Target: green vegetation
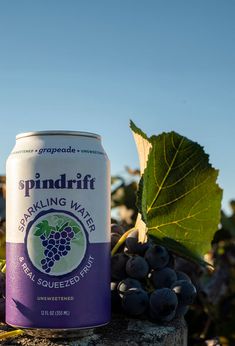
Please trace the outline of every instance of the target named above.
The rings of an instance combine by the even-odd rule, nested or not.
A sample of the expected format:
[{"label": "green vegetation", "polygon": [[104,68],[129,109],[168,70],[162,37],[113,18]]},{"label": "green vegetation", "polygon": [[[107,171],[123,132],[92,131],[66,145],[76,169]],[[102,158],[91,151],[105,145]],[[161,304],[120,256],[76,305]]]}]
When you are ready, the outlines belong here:
[{"label": "green vegetation", "polygon": [[[216,183],[218,171],[213,168],[209,162],[208,156],[200,145],[174,132],[166,133],[148,138],[144,133],[131,122],[131,129],[140,136],[144,142],[148,141],[151,147],[148,155],[145,169],[141,178],[139,186],[137,204],[143,220],[147,227],[148,234],[155,238],[160,243],[176,253],[191,260],[202,261],[205,253],[209,250],[213,235],[218,226],[220,218],[222,191]],[[139,151],[140,161],[143,154],[142,147],[138,146]]]}]

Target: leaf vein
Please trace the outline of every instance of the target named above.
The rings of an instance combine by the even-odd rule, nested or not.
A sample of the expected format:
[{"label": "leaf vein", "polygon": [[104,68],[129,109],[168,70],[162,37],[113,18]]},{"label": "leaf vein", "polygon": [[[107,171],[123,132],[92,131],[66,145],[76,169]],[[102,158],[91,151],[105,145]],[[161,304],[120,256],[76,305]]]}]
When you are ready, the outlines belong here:
[{"label": "leaf vein", "polygon": [[201,161],[200,161],[195,165],[191,168],[191,169],[187,171],[185,175],[184,175],[179,179],[173,183],[169,185],[167,185],[164,187],[163,188],[163,189],[167,189],[172,187],[176,185],[183,180],[189,175],[199,166]]},{"label": "leaf vein", "polygon": [[[196,189],[203,185],[209,178],[210,177],[206,177],[206,179],[199,184],[195,186],[191,189],[180,195],[176,198],[175,199],[168,202],[164,204],[161,204],[161,205],[149,208],[148,211],[149,212],[153,210],[155,210],[163,207],[168,206],[183,198],[194,191]],[[206,191],[205,191],[206,193],[208,192]]]},{"label": "leaf vein", "polygon": [[[182,222],[189,219],[195,219],[195,215],[196,216],[199,214],[208,210],[208,208],[205,208],[203,209],[198,212],[193,214],[189,214],[183,218],[178,220],[174,220],[166,223],[161,224],[155,227],[147,228],[150,229],[159,229],[160,227],[169,226],[167,225],[177,224],[179,227],[184,228],[188,230],[191,228],[186,228],[181,225],[180,226],[180,222]],[[192,230],[195,230],[195,228],[192,228]]]},{"label": "leaf vein", "polygon": [[164,184],[168,176],[175,161],[178,154],[179,154],[180,148],[183,143],[184,137],[183,137],[180,142],[178,147],[175,153],[171,163],[166,173],[164,178],[163,179],[155,196],[153,199],[152,203],[150,205],[147,209],[147,214],[148,214],[152,207],[159,195],[160,191],[161,191]]}]

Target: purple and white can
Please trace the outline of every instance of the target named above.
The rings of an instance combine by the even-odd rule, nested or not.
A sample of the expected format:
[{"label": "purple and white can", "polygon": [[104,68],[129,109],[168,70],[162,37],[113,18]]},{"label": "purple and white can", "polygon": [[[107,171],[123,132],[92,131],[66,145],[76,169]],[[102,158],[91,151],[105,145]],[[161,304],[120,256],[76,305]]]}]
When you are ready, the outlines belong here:
[{"label": "purple and white can", "polygon": [[73,332],[104,325],[110,321],[110,176],[109,160],[101,144],[101,137],[94,133],[70,131],[41,131],[20,134],[16,136],[16,144],[7,161],[6,179],[7,183],[7,235],[6,322],[11,325],[33,331],[37,329],[57,335],[64,330]]}]

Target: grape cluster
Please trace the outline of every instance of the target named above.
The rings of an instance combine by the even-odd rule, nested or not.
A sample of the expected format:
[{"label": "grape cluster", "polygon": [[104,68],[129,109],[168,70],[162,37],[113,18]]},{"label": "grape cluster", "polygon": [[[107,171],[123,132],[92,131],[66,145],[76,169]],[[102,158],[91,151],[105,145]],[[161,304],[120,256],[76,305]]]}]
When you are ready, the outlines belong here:
[{"label": "grape cluster", "polygon": [[[183,272],[174,270],[174,257],[166,248],[149,241],[143,244],[138,241],[138,231],[134,230],[127,237],[121,250],[113,255],[111,259],[111,287],[112,307],[114,311],[121,311],[131,316],[146,316],[152,320],[164,322],[169,322],[176,316],[183,316],[188,311],[188,307],[192,304],[196,296],[196,289],[188,275]],[[111,247],[113,248],[124,232],[122,228],[115,224],[111,224]]]},{"label": "grape cluster", "polygon": [[50,273],[53,266],[54,266],[55,262],[57,262],[63,257],[67,255],[71,249],[71,242],[73,239],[75,235],[74,231],[73,231],[72,227],[68,226],[61,231],[52,231],[48,237],[46,237],[43,233],[40,237],[42,244],[44,248],[44,256],[45,256],[41,261],[42,268],[46,273]]}]

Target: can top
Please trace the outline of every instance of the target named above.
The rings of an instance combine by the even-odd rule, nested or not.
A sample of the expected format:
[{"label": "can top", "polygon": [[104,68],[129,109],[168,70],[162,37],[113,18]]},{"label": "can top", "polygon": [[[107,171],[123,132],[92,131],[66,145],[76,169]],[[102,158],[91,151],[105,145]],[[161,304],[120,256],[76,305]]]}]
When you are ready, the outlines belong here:
[{"label": "can top", "polygon": [[37,131],[22,133],[16,135],[16,140],[22,138],[33,136],[57,136],[55,135],[64,136],[75,136],[90,137],[95,138],[101,140],[101,136],[97,134],[88,132],[76,131],[57,130],[50,130],[48,131]]}]

